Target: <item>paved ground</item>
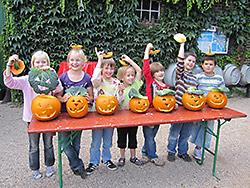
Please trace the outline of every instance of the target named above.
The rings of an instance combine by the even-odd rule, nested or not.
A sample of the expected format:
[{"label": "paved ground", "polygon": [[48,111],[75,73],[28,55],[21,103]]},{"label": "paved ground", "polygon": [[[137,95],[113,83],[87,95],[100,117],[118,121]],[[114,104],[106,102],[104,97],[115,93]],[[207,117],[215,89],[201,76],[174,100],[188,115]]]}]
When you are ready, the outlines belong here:
[{"label": "paved ground", "polygon": [[[166,157],[166,142],[169,125],[162,125],[157,136],[158,154],[167,164],[163,167],[157,167],[152,164],[147,164],[142,167],[137,167],[127,161],[126,166],[113,172],[109,171],[102,165],[95,173],[84,180],[77,176],[74,176],[69,168],[65,155],[63,155],[63,173],[64,187],[68,188],[81,187],[118,187],[122,188],[129,187],[158,187],[156,188],[175,187],[186,188],[193,187],[230,188],[228,187],[241,188],[250,187],[250,117],[247,118],[237,119],[225,124],[222,129],[217,168],[217,173],[220,180],[218,180],[211,175],[212,167],[212,157],[206,153],[206,159],[203,166],[199,166],[195,162],[187,163],[179,159],[173,163],[167,162]],[[37,181],[31,179],[31,173],[28,167],[28,140],[27,138],[26,125],[21,121],[22,109],[14,107],[9,104],[0,104],[0,124],[1,129],[0,134],[0,149],[1,153],[0,174],[0,187],[34,187],[38,188],[43,187],[58,187],[57,175],[50,178],[43,178]],[[229,102],[228,106],[250,115],[250,98],[231,98]],[[89,148],[91,137],[90,131],[84,131],[82,138],[82,148],[81,155],[83,158],[86,166],[89,159]],[[113,158],[116,162],[118,158],[119,151],[116,146],[116,131],[113,138],[114,142],[112,150]],[[141,127],[138,132],[139,149],[141,148],[143,140]],[[41,171],[44,172],[43,153],[41,151]],[[57,140],[55,136],[54,143],[56,153],[57,149]],[[190,154],[194,147],[190,146]]]}]

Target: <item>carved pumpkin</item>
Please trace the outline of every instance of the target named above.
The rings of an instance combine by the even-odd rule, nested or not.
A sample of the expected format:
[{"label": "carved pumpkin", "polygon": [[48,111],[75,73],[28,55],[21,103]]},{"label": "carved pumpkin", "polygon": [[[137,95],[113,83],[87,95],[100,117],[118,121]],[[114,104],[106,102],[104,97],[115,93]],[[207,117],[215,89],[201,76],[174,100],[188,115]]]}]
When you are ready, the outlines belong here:
[{"label": "carved pumpkin", "polygon": [[203,93],[202,91],[198,90],[194,90],[189,88],[188,92],[183,94],[182,98],[182,102],[184,107],[189,110],[196,111],[200,110],[204,107],[206,102],[206,98]]},{"label": "carved pumpkin", "polygon": [[225,107],[227,103],[227,97],[225,93],[229,91],[226,87],[225,89],[219,88],[213,88],[207,95],[207,101],[206,101],[209,107],[217,109],[221,109]]},{"label": "carved pumpkin", "polygon": [[175,108],[176,104],[176,100],[174,94],[176,93],[172,90],[168,89],[163,89],[165,90],[158,90],[156,95],[153,100],[153,105],[156,110],[162,112],[170,112]]},{"label": "carved pumpkin", "polygon": [[88,102],[84,96],[88,95],[87,94],[87,92],[86,88],[81,87],[77,86],[76,87],[72,87],[66,90],[65,92],[71,95],[67,102],[66,103],[66,109],[69,115],[70,116],[76,118],[80,118],[86,116],[88,112]]},{"label": "carved pumpkin", "polygon": [[117,110],[119,105],[119,103],[115,96],[101,95],[99,95],[96,100],[96,104],[95,106],[96,110],[99,114],[106,115],[110,115],[114,114]]},{"label": "carved pumpkin", "polygon": [[32,100],[31,110],[34,118],[41,121],[48,121],[53,119],[57,117],[60,113],[61,108],[61,104],[59,100],[56,97],[42,94],[37,96]]},{"label": "carved pumpkin", "polygon": [[129,104],[129,108],[132,112],[139,113],[143,113],[147,111],[149,107],[150,104],[148,98],[146,96],[142,96],[136,89],[132,88],[129,92],[128,94],[130,99]]},{"label": "carved pumpkin", "polygon": [[14,75],[18,75],[22,73],[25,68],[25,65],[23,61],[19,59],[20,60],[15,61],[10,68],[10,70]]}]

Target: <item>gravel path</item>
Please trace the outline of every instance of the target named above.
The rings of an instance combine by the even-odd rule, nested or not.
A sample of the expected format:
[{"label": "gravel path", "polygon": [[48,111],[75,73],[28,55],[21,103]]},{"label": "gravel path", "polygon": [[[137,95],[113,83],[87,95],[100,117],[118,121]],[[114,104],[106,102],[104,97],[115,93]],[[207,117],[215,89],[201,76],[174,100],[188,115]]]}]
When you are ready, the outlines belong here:
[{"label": "gravel path", "polygon": [[[113,172],[107,170],[102,164],[97,171],[92,175],[83,180],[78,176],[74,176],[69,168],[65,155],[63,155],[63,173],[64,187],[68,188],[81,187],[118,187],[123,188],[131,187],[135,188],[148,187],[155,187],[159,188],[171,187],[192,188],[196,187],[227,188],[231,187],[238,188],[250,187],[250,123],[250,117],[247,118],[235,119],[226,124],[222,127],[217,166],[217,174],[220,180],[218,180],[212,176],[212,165],[213,159],[211,155],[206,154],[205,162],[203,166],[199,166],[195,162],[187,163],[179,159],[172,163],[166,160],[166,143],[169,125],[162,125],[157,136],[157,144],[158,154],[160,158],[166,161],[166,165],[163,167],[157,167],[152,164],[147,164],[142,167],[135,166],[127,161],[126,166]],[[36,181],[31,179],[31,173],[28,167],[28,139],[26,131],[26,125],[21,121],[22,109],[14,107],[9,104],[0,104],[0,120],[1,124],[0,141],[1,158],[0,169],[0,187],[26,187],[34,187],[38,188],[43,187],[59,187],[57,175],[50,178],[43,178]],[[240,98],[236,97],[229,100],[228,106],[250,115],[250,98]],[[89,149],[91,138],[91,131],[84,131],[82,137],[82,146],[81,155],[83,158],[86,166],[89,159]],[[117,136],[115,131],[112,150],[113,158],[116,162],[119,156],[119,151],[116,145]],[[138,148],[141,148],[143,141],[142,130],[140,126],[138,133]],[[55,136],[54,143],[55,155],[57,156],[57,140]],[[42,153],[41,164],[41,171],[44,172],[43,154]],[[190,154],[193,150],[193,146],[190,144]],[[128,151],[127,153],[127,159],[129,158]]]}]

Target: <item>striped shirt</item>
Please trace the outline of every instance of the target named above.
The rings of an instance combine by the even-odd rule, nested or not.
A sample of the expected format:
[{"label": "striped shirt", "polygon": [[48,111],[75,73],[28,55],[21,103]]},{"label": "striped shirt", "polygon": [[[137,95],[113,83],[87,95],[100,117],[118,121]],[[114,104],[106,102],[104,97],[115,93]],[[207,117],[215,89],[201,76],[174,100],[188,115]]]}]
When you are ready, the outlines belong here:
[{"label": "striped shirt", "polygon": [[175,84],[176,92],[175,97],[178,105],[182,105],[182,97],[185,92],[186,92],[189,87],[197,87],[198,85],[198,83],[196,77],[192,74],[194,73],[190,72],[184,71],[184,61],[179,58],[177,58],[176,76],[176,86]]},{"label": "striped shirt", "polygon": [[207,76],[203,73],[199,73],[201,74],[197,74],[196,76],[199,86],[198,84],[198,89],[202,90],[206,94],[208,93],[210,88],[213,87],[211,88],[225,87],[225,85],[223,77],[219,75]]}]

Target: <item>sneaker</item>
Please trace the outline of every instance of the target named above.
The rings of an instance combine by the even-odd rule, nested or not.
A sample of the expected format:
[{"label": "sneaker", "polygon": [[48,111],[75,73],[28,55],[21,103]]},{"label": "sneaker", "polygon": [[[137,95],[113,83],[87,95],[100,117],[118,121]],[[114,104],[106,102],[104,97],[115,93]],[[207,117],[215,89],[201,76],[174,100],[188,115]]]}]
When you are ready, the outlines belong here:
[{"label": "sneaker", "polygon": [[195,148],[192,156],[197,160],[201,160],[202,156],[202,150],[197,148]]},{"label": "sneaker", "polygon": [[53,166],[47,166],[46,169],[46,174],[45,172],[46,177],[50,177],[54,175],[55,171]]},{"label": "sneaker", "polygon": [[168,152],[167,160],[171,162],[174,162],[176,158],[174,153]]},{"label": "sneaker", "polygon": [[92,163],[89,163],[88,168],[87,166],[86,171],[87,175],[91,175],[98,167],[100,165],[96,165]]},{"label": "sneaker", "polygon": [[136,157],[132,157],[134,158],[130,158],[130,162],[138,166],[142,166],[144,164],[143,161],[140,160]]},{"label": "sneaker", "polygon": [[191,162],[192,161],[191,157],[187,154],[185,154],[179,155],[178,153],[178,157],[182,159],[186,162]]},{"label": "sneaker", "polygon": [[113,171],[116,170],[117,170],[117,166],[110,160],[109,160],[104,163],[108,169]]},{"label": "sneaker", "polygon": [[150,160],[147,156],[143,155],[141,160],[143,163],[144,164],[148,163],[149,161],[150,163]]},{"label": "sneaker", "polygon": [[41,178],[42,176],[42,175],[39,170],[35,170],[33,171],[32,172],[32,178],[35,180],[37,180]]},{"label": "sneaker", "polygon": [[119,158],[117,165],[117,166],[122,167],[125,165],[125,158]]},{"label": "sneaker", "polygon": [[158,158],[153,158],[155,159],[152,159],[149,161],[157,166],[164,166],[165,164],[166,163]]},{"label": "sneaker", "polygon": [[82,169],[75,170],[72,172],[76,175],[81,176],[82,179],[85,179],[87,175],[87,173],[85,169],[84,168],[80,168]]}]

